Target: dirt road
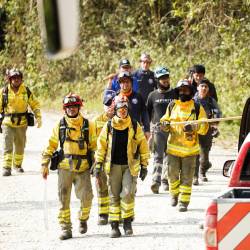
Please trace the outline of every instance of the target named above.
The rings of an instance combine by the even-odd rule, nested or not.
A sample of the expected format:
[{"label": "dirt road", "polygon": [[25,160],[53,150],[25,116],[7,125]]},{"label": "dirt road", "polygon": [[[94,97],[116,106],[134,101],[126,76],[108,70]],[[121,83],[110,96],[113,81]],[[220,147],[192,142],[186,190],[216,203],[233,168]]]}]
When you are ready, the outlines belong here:
[{"label": "dirt road", "polygon": [[[204,210],[212,197],[226,187],[227,179],[222,176],[221,171],[224,161],[231,158],[236,155],[236,150],[225,150],[215,145],[212,150],[211,159],[213,166],[208,175],[209,181],[193,188],[193,192],[188,212],[184,213],[179,213],[176,208],[169,207],[169,196],[168,192],[162,192],[158,195],[153,195],[150,190],[152,166],[149,169],[149,174],[144,182],[138,181],[138,188],[136,200],[136,217],[133,225],[134,233],[134,237],[122,237],[118,239],[110,239],[108,236],[110,232],[110,226],[97,226],[97,205],[96,192],[93,184],[93,187],[95,196],[90,218],[88,222],[89,229],[86,235],[79,235],[78,228],[77,213],[80,205],[74,194],[72,195],[71,212],[71,216],[73,224],[73,239],[62,241],[58,240],[58,236],[60,232],[57,220],[58,209],[57,186],[57,177],[56,173],[50,173],[47,182],[43,181],[40,174],[40,158],[41,152],[47,142],[53,127],[59,116],[50,114],[44,117],[43,127],[41,129],[29,128],[24,164],[25,174],[19,174],[13,173],[12,177],[0,177],[0,250],[46,250],[65,249],[70,250],[95,249],[97,250],[110,249],[148,249],[199,250],[204,249],[204,245],[202,235],[202,230],[199,229],[199,223],[204,219]],[[47,203],[44,202],[44,194],[47,188]],[[47,210],[43,207],[47,204]],[[46,218],[48,218],[48,225]]]}]

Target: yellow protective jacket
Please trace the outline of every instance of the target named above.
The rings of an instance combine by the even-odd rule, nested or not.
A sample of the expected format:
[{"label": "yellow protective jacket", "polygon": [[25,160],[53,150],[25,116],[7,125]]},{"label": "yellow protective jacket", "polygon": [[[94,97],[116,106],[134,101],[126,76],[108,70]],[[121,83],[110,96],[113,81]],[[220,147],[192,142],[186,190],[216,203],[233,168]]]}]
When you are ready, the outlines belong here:
[{"label": "yellow protective jacket", "polygon": [[93,121],[94,122],[96,135],[97,137],[99,136],[102,129],[105,124],[109,119],[105,112],[95,118]]},{"label": "yellow protective jacket", "polygon": [[[128,138],[127,151],[128,163],[130,170],[132,176],[137,176],[140,169],[140,165],[147,166],[150,155],[147,141],[140,125],[137,122],[137,129],[135,134],[133,127],[131,120],[129,116],[125,119],[121,119],[116,116],[111,119],[111,126],[116,129],[121,130],[128,128]],[[111,161],[112,137],[111,131],[108,135],[108,121],[104,126],[97,141],[97,150],[95,156],[95,162],[97,163],[96,168],[102,164],[106,173],[108,174],[110,173]],[[139,156],[136,160],[134,156],[137,150],[137,146],[139,150]]]},{"label": "yellow protective jacket", "polygon": [[[24,84],[25,83],[22,83],[19,88],[17,92],[15,93],[10,86],[10,85],[7,86],[8,90],[8,100],[7,107],[3,108],[6,115],[4,118],[3,123],[4,125],[12,127],[22,127],[27,126],[27,120],[25,116],[26,115],[22,115],[18,125],[18,117],[13,117],[11,120],[11,116],[8,116],[8,114],[12,114],[25,113],[28,109],[29,105],[32,110],[37,120],[40,119],[41,121],[41,116],[40,105],[38,101],[34,96],[31,92],[31,94],[28,99],[28,96],[26,88]],[[0,113],[4,112],[3,111],[2,105],[3,101],[3,88],[0,93]]]},{"label": "yellow protective jacket", "polygon": [[[180,157],[185,157],[194,155],[198,155],[200,149],[199,147],[198,134],[205,135],[208,130],[208,123],[205,122],[198,125],[198,130],[194,132],[193,131],[192,140],[188,140],[183,131],[183,125],[170,126],[169,135],[167,145],[167,153]],[[195,109],[193,100],[182,102],[179,100],[174,100],[175,104],[170,113],[170,104],[167,108],[166,113],[160,120],[160,122],[166,121],[170,122],[176,122],[196,120],[196,115],[193,111]],[[198,120],[207,119],[206,114],[201,104],[199,113]]]},{"label": "yellow protective jacket", "polygon": [[[78,141],[82,134],[81,129],[82,128],[84,119],[80,113],[76,118],[70,118],[65,115],[65,119],[67,124],[66,135],[66,139],[63,145],[64,153],[66,155],[74,155],[87,156],[87,144],[84,139],[84,148],[80,150],[79,146]],[[43,152],[42,157],[42,166],[48,166],[52,155],[55,152],[59,145],[59,135],[60,121],[53,130],[52,134],[49,140],[49,144]],[[64,158],[62,162],[59,164],[58,168],[74,171],[72,172],[83,172],[90,167],[88,163],[87,159],[82,159],[79,169],[76,168],[78,161],[77,159]],[[94,126],[93,122],[89,122],[89,151],[94,152],[96,148],[96,138]]]}]

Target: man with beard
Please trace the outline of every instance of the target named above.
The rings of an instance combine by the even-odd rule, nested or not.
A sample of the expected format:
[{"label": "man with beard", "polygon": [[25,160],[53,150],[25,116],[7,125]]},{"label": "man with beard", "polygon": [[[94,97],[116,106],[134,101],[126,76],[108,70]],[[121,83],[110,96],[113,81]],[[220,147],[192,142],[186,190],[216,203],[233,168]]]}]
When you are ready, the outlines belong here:
[{"label": "man with beard", "polygon": [[[208,128],[207,122],[199,123],[188,123],[189,121],[206,119],[206,114],[202,106],[197,107],[193,99],[194,91],[188,80],[184,79],[179,81],[175,89],[180,99],[174,101],[169,104],[165,115],[159,120],[162,124],[162,129],[165,131],[169,131],[169,135],[167,145],[168,177],[171,199],[171,205],[175,206],[179,203],[179,212],[186,212],[190,201],[192,185],[196,163],[196,159],[200,149],[199,146],[198,134],[206,135]],[[172,122],[187,122],[185,125],[171,125]]]},{"label": "man with beard", "polygon": [[169,70],[165,67],[161,67],[156,68],[154,73],[157,80],[158,89],[150,93],[147,102],[147,108],[150,120],[153,125],[153,131],[151,135],[150,142],[152,139],[152,149],[154,156],[153,166],[154,166],[153,174],[153,178],[152,182],[151,189],[153,193],[158,194],[160,185],[162,184],[164,190],[167,191],[169,188],[166,172],[166,168],[163,168],[163,163],[164,159],[167,145],[168,132],[162,131],[159,126],[156,125],[159,123],[161,117],[166,113],[167,106],[173,99],[177,99],[176,93],[170,86],[170,74]]}]

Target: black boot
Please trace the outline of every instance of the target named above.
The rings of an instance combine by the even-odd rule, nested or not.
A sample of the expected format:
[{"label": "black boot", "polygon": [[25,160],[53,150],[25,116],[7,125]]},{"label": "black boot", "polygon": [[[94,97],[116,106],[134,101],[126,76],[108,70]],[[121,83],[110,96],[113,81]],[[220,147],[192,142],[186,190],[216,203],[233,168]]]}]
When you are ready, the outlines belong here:
[{"label": "black boot", "polygon": [[80,234],[85,234],[87,231],[87,222],[85,221],[80,221],[79,230]]},{"label": "black boot", "polygon": [[159,189],[160,185],[158,183],[154,183],[151,185],[151,189],[154,194],[159,194]]},{"label": "black boot", "polygon": [[11,168],[3,168],[2,176],[10,176],[11,174]]},{"label": "black boot", "polygon": [[59,237],[60,240],[66,240],[72,238],[72,231],[69,229],[65,230],[67,229],[63,230],[62,231],[62,232],[60,236]]},{"label": "black boot", "polygon": [[169,191],[169,184],[167,179],[163,179],[165,180],[162,180],[162,186],[164,191]]},{"label": "black boot", "polygon": [[111,224],[111,229],[112,227],[110,237],[113,238],[117,238],[121,236],[121,233],[119,229],[119,222],[117,221],[112,221]]},{"label": "black boot", "polygon": [[125,235],[128,236],[133,235],[132,225],[131,222],[131,218],[127,218],[123,220],[125,221],[124,222],[123,226]]},{"label": "black boot", "polygon": [[24,169],[20,166],[14,166],[15,171],[19,173],[24,173]]},{"label": "black boot", "polygon": [[98,223],[98,225],[107,225],[108,223],[108,214],[99,214]]}]

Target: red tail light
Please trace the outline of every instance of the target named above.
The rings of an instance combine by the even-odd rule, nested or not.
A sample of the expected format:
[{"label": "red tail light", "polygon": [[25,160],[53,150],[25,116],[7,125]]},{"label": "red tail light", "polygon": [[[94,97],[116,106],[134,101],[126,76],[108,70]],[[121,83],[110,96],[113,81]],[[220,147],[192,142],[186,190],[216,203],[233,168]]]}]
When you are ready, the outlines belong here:
[{"label": "red tail light", "polygon": [[212,202],[208,208],[206,212],[206,215],[204,229],[204,235],[206,247],[207,250],[217,250],[217,229],[216,231],[217,225],[217,204],[214,202]]}]

